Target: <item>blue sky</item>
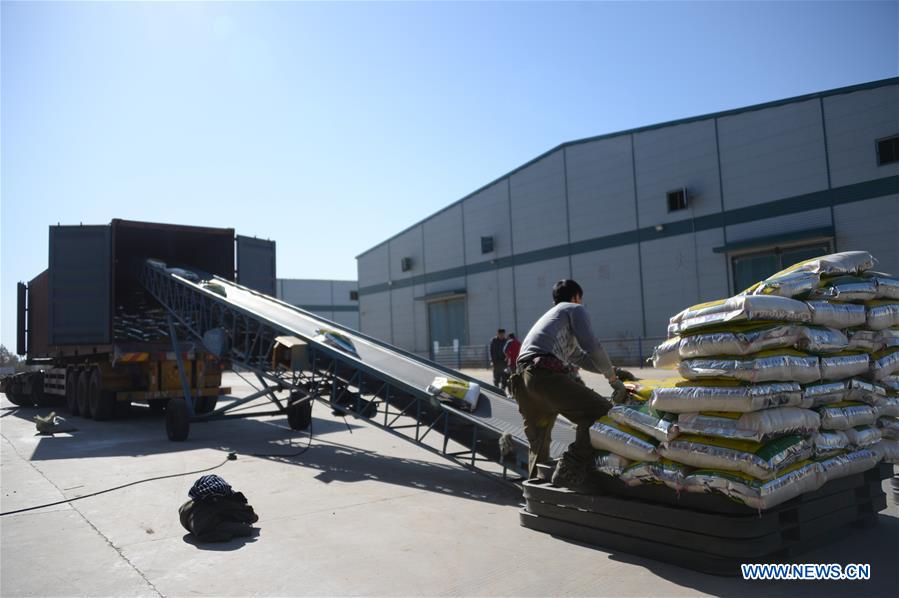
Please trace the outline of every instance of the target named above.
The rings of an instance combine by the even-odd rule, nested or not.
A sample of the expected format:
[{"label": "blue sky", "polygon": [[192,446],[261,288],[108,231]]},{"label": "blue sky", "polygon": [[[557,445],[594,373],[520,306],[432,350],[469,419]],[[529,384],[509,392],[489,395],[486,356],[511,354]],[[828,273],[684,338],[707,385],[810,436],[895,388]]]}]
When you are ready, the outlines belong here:
[{"label": "blue sky", "polygon": [[898,2],[853,2],[469,3],[1,3],[2,26],[2,171],[0,177],[0,284],[2,343],[15,346],[15,282],[31,278],[46,267],[48,224],[104,223],[119,218],[225,227],[277,241],[280,277],[355,279],[355,255],[563,141],[899,75]]}]

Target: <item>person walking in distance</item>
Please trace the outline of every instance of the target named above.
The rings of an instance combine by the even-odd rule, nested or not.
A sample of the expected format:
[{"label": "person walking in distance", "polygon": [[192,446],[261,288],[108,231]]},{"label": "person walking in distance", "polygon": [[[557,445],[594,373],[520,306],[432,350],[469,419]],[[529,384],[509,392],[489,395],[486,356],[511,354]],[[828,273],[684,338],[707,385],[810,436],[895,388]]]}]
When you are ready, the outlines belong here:
[{"label": "person walking in distance", "polygon": [[[587,310],[582,306],[583,290],[574,280],[566,279],[555,283],[552,292],[554,304],[533,326],[523,341],[517,364],[517,372],[511,376],[509,385],[524,421],[525,433],[529,442],[529,477],[535,477],[537,463],[550,463],[551,430],[559,413],[576,425],[576,438],[559,460],[552,477],[552,483],[557,486],[576,488],[583,485],[594,453],[589,438],[590,425],[608,412],[614,402],[623,402],[627,397],[627,390],[618,378],[606,352],[595,337]],[[576,366],[605,375],[613,389],[612,400],[605,398],[574,378]]]},{"label": "person walking in distance", "polygon": [[493,385],[498,387],[502,384],[503,372],[505,365],[505,356],[503,351],[506,340],[505,337],[505,329],[499,328],[496,336],[490,340],[488,352],[490,361],[490,365],[493,371]]},{"label": "person walking in distance", "polygon": [[503,351],[504,353],[506,366],[503,375],[502,388],[509,393],[508,384],[510,376],[515,372],[517,360],[521,349],[521,343],[513,332],[508,335],[509,340],[505,343]]}]

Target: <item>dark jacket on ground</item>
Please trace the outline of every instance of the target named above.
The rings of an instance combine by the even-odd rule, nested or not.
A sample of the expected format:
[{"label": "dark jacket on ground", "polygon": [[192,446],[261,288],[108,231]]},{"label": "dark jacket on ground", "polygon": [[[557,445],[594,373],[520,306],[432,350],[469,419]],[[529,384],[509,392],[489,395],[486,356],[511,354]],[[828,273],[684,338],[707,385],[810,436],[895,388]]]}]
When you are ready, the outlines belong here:
[{"label": "dark jacket on ground", "polygon": [[201,542],[222,542],[230,540],[236,536],[250,536],[252,524],[258,521],[258,517],[243,494],[238,491],[226,496],[216,495],[207,496],[196,500],[189,500],[180,507],[179,512],[181,524]]}]

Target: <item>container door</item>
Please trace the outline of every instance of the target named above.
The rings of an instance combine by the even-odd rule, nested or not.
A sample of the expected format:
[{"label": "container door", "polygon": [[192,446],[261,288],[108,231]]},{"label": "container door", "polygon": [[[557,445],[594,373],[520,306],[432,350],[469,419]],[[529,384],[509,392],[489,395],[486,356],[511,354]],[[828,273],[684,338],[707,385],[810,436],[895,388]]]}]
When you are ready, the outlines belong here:
[{"label": "container door", "polygon": [[50,345],[107,344],[111,342],[111,241],[110,226],[50,226],[49,245],[49,311]]},{"label": "container door", "polygon": [[276,293],[276,273],[275,242],[271,241],[237,235],[237,283],[274,297]]},{"label": "container door", "polygon": [[20,282],[17,285],[17,346],[16,353],[23,356],[27,353],[26,340],[26,314],[27,288],[24,283]]}]

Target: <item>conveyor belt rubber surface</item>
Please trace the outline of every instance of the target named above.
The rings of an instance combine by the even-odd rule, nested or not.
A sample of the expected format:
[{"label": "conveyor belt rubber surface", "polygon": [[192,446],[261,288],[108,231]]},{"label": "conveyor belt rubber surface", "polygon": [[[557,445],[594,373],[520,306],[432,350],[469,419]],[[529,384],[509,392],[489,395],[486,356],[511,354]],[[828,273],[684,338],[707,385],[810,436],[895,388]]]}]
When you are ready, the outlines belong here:
[{"label": "conveyor belt rubber surface", "polygon": [[[499,390],[482,382],[409,353],[271,297],[226,280],[216,277],[215,281],[224,287],[224,296],[218,294],[212,295],[216,300],[243,309],[312,343],[320,328],[337,329],[352,340],[358,355],[358,361],[370,368],[420,391],[424,394],[426,388],[436,376],[447,375],[480,383],[482,394],[476,410],[469,412],[456,411],[476,425],[500,433],[509,433],[520,446],[528,447],[522,420],[515,402],[503,396]],[[559,457],[574,439],[574,430],[567,422],[559,421],[553,431],[552,456]],[[344,353],[344,359],[348,361],[355,360],[354,356]],[[443,408],[453,410],[449,405]]]}]

